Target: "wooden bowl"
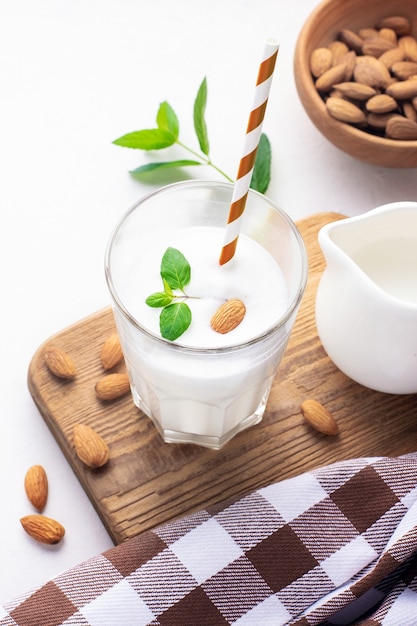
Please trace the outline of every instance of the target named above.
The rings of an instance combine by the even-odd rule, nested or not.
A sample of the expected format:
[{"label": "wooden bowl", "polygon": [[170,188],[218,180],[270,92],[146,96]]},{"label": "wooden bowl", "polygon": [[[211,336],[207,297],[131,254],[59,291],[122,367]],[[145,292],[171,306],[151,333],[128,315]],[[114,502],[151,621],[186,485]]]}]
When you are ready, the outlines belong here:
[{"label": "wooden bowl", "polygon": [[347,29],[357,32],[360,28],[375,27],[383,17],[398,15],[406,17],[412,22],[412,35],[417,38],[417,0],[325,0],[319,4],[306,21],[297,40],[294,59],[294,73],[297,90],[301,101],[309,117],[322,134],[337,147],[353,157],[374,165],[396,168],[417,168],[417,140],[404,140],[390,139],[375,135],[356,127],[332,118],[327,112],[325,102],[315,87],[313,77],[310,71],[310,56],[313,50],[319,47],[326,47],[330,42],[335,40],[342,29]]}]

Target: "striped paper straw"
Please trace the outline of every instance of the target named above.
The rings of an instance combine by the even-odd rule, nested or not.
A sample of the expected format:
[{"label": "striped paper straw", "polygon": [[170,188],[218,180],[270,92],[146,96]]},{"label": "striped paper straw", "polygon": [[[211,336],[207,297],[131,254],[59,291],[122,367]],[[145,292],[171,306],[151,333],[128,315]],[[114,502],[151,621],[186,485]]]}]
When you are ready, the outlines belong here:
[{"label": "striped paper straw", "polygon": [[243,153],[239,163],[238,171],[234,187],[225,234],[224,243],[220,256],[219,262],[221,266],[231,260],[235,252],[239,234],[241,221],[251,181],[254,164],[261,134],[264,117],[269,94],[279,46],[274,40],[268,39],[265,44],[263,56],[259,68],[252,109],[250,113],[246,131]]}]

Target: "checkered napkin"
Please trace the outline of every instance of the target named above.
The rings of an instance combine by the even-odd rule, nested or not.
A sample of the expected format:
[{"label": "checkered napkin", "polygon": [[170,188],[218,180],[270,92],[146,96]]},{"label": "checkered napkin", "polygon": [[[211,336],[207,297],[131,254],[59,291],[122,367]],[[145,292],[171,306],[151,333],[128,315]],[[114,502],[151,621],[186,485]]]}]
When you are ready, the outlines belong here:
[{"label": "checkered napkin", "polygon": [[397,458],[364,458],[337,463],[257,490],[243,497],[214,506],[146,532],[67,571],[36,590],[0,608],[0,626],[140,626],[144,625],[177,626],[277,626],[286,624],[293,626],[359,624],[369,626],[415,626],[417,622],[417,453]]}]

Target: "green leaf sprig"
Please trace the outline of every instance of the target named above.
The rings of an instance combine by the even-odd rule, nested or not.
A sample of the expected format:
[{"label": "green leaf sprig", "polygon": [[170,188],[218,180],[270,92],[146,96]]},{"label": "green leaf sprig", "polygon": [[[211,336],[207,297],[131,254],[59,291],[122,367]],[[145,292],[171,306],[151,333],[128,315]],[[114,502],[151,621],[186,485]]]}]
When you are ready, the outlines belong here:
[{"label": "green leaf sprig", "polygon": [[[210,147],[205,116],[207,100],[207,81],[205,77],[200,85],[194,102],[193,113],[193,123],[200,150],[199,152],[180,141],[180,127],[178,118],[174,110],[167,101],[162,102],[158,109],[156,117],[156,128],[146,129],[130,132],[113,141],[113,144],[124,147],[148,151],[165,149],[177,145],[190,154],[193,158],[151,162],[141,166],[131,171],[132,174],[140,177],[150,172],[193,166],[210,166],[229,181],[234,182],[225,172],[212,162],[210,155]],[[269,140],[265,134],[261,134],[256,156],[250,187],[265,194],[270,182],[271,170],[271,149]]]},{"label": "green leaf sprig", "polygon": [[[191,324],[192,317],[191,310],[184,300],[191,297],[183,289],[189,284],[191,277],[191,269],[187,260],[181,252],[175,248],[169,247],[165,252],[162,258],[160,272],[163,284],[163,291],[153,293],[146,300],[146,304],[152,307],[158,308],[162,307],[159,321],[161,336],[166,339],[173,341],[183,334]],[[174,290],[179,290],[181,294],[174,294]]]}]

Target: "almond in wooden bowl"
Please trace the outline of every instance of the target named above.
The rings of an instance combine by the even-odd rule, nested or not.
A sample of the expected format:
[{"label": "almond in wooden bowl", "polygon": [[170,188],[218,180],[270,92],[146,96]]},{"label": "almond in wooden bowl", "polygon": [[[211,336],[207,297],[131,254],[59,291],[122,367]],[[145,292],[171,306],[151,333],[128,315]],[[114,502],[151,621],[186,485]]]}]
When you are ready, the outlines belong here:
[{"label": "almond in wooden bowl", "polygon": [[[322,67],[327,67],[329,62],[324,49],[329,48],[335,56],[332,67],[346,64],[346,73],[338,83],[343,85],[355,82],[369,86],[379,94],[385,94],[386,89],[397,101],[397,107],[392,113],[412,120],[413,114],[409,104],[413,102],[413,88],[408,85],[408,98],[400,97],[405,87],[388,88],[391,84],[409,80],[417,80],[413,75],[409,76],[415,62],[414,56],[417,52],[417,2],[413,0],[323,0],[310,15],[301,30],[297,41],[294,58],[294,75],[299,97],[310,119],[322,134],[334,145],[354,158],[378,166],[397,168],[417,168],[417,141],[414,137],[414,126],[405,122],[394,137],[387,136],[383,116],[379,125],[375,111],[368,111],[366,122],[357,114],[354,122],[344,121],[348,107],[332,102],[330,107],[336,115],[332,115],[325,103],[328,97],[345,97],[346,101],[366,111],[366,99],[355,99],[326,84],[326,80],[320,77],[319,87],[325,83],[326,92],[317,88],[317,49],[320,60],[326,60]],[[391,108],[392,104],[386,99],[378,99],[377,105]],[[353,73],[347,54],[356,56]],[[392,115],[381,110],[380,116]],[[364,87],[359,87],[360,92],[365,92]],[[396,62],[396,73],[393,67]]]}]

